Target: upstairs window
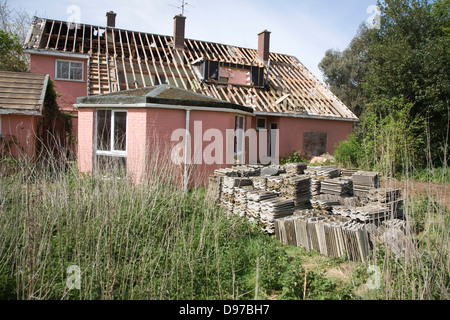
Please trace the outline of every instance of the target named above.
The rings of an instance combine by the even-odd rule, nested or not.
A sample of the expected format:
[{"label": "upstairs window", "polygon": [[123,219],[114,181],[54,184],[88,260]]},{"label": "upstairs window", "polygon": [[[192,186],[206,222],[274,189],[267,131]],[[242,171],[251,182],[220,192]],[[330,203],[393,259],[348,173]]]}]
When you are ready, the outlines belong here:
[{"label": "upstairs window", "polygon": [[83,62],[70,61],[62,60],[57,60],[56,63],[56,80],[60,80],[83,81]]},{"label": "upstairs window", "polygon": [[208,60],[201,58],[192,63],[194,71],[201,82],[202,81],[223,84],[227,84],[248,86],[263,87],[265,78],[265,69],[262,67],[227,62],[223,62]]},{"label": "upstairs window", "polygon": [[155,86],[159,85],[166,84],[168,83],[165,77],[166,76],[159,76],[159,79],[155,74],[155,79],[154,77],[155,82]]}]

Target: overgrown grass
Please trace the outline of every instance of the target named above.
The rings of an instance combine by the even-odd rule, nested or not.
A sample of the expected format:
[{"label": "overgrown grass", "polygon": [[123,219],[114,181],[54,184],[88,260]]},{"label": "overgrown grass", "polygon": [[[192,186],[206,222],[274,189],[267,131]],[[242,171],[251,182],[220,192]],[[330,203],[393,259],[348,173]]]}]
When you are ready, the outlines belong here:
[{"label": "overgrown grass", "polygon": [[[0,177],[0,298],[5,299],[260,299],[349,298],[352,290],[344,290],[319,273],[310,272],[305,275],[301,259],[290,257],[281,244],[241,218],[227,215],[207,200],[203,189],[194,190],[187,195],[167,182],[168,173],[155,174],[145,183],[135,185],[124,176],[114,175],[107,177],[81,175],[73,166],[65,171],[53,163],[40,164],[20,163],[17,167]],[[73,286],[75,278],[70,266],[80,267],[80,290]]]},{"label": "overgrown grass", "polygon": [[450,184],[450,169],[448,168],[433,168],[429,169],[422,169],[414,170],[411,178],[418,181],[427,182],[439,183]]},{"label": "overgrown grass", "polygon": [[[75,166],[68,166],[53,159],[31,162],[0,159],[0,299],[246,299],[449,299],[450,279],[450,211],[430,194],[421,198],[405,197],[405,216],[410,229],[405,238],[410,244],[407,257],[397,257],[385,244],[376,244],[371,260],[362,264],[324,257],[316,252],[308,252],[304,249],[284,246],[242,218],[228,215],[208,199],[204,189],[194,189],[187,195],[173,184],[176,174],[170,166],[154,165],[169,162],[156,158],[146,179],[137,185],[120,171],[110,170],[108,176],[80,174]],[[380,286],[370,290],[367,285],[374,277],[369,268],[374,265],[380,269]],[[75,278],[71,266],[79,268],[80,289],[71,287]]]}]

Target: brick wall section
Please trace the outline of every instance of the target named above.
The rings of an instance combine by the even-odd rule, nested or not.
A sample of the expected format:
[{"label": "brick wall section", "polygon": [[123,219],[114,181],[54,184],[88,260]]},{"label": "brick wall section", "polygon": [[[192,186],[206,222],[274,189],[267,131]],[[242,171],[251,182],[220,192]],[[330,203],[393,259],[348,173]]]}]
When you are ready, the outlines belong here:
[{"label": "brick wall section", "polygon": [[180,49],[184,48],[185,32],[185,23],[186,17],[179,15],[178,15],[174,17],[174,41],[175,47],[176,49]]},{"label": "brick wall section", "polygon": [[265,30],[259,34],[258,35],[258,55],[260,59],[266,62],[267,62],[269,58],[270,42],[270,32],[266,30]]}]

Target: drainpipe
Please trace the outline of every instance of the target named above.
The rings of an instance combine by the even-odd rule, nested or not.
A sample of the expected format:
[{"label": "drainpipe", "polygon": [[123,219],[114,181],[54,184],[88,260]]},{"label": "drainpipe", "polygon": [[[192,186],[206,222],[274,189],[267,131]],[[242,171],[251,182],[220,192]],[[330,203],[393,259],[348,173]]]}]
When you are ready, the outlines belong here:
[{"label": "drainpipe", "polygon": [[190,110],[186,108],[186,127],[185,148],[185,152],[184,179],[184,193],[187,194],[188,192],[188,167],[189,153],[188,151],[190,147],[190,130],[189,132],[190,124]]}]

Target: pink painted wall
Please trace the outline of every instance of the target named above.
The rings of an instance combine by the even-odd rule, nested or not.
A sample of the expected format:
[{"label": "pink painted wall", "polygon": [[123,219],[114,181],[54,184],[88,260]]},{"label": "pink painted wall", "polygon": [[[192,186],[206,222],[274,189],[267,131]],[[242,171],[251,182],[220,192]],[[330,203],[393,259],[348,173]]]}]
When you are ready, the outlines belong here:
[{"label": "pink painted wall", "polygon": [[[175,145],[182,143],[182,139],[171,141],[172,133],[178,129],[185,130],[186,120],[186,110],[142,108],[129,108],[127,116],[127,171],[136,183],[143,180],[146,173],[153,177],[155,173],[167,173],[172,181],[182,186],[184,179],[184,165],[175,165],[171,159],[171,153]],[[192,163],[189,167],[189,187],[204,186],[208,184],[209,176],[217,169],[231,166],[226,164],[226,130],[235,128],[235,114],[226,112],[190,111],[191,155]],[[340,141],[345,140],[352,131],[352,122],[276,117],[267,117],[267,127],[270,128],[270,124],[276,122],[280,131],[280,157],[288,157],[295,151],[301,151],[303,146],[303,132],[307,131],[328,133],[328,140],[327,151],[332,154],[335,149],[335,144]],[[79,112],[79,163],[81,172],[92,172],[94,167],[93,158],[94,144],[94,109],[87,109],[81,108]],[[218,163],[206,164],[204,156],[210,154],[207,150],[211,150],[216,137],[220,135],[224,138],[217,143],[223,146],[222,153]],[[245,129],[256,128],[256,117],[246,116],[246,122]],[[246,146],[246,161],[248,162],[251,142],[247,137]],[[214,138],[209,141],[202,141],[206,132],[213,133]],[[232,140],[229,151],[234,152],[234,142]],[[217,155],[212,151],[213,156]]]},{"label": "pink painted wall", "polygon": [[[50,78],[54,81],[56,93],[63,95],[58,99],[58,103],[61,109],[65,111],[71,111],[76,113],[76,109],[72,105],[76,103],[76,99],[79,97],[87,96],[87,59],[76,59],[44,55],[30,54],[30,72],[33,73],[49,74]],[[55,80],[56,74],[56,60],[62,60],[83,62],[84,66],[84,77],[83,81]]]},{"label": "pink painted wall", "polygon": [[223,77],[228,78],[228,84],[245,85],[250,85],[251,83],[251,76],[250,71],[234,69],[226,68],[221,68],[220,71],[220,77]]},{"label": "pink painted wall", "polygon": [[344,121],[313,119],[292,118],[286,117],[281,117],[270,120],[278,123],[280,137],[279,141],[280,145],[280,157],[288,157],[296,151],[301,151],[303,148],[303,132],[311,132],[328,133],[327,149],[327,153],[334,154],[336,144],[341,141],[346,140],[348,136],[352,133],[353,127],[353,122]]},{"label": "pink painted wall", "polygon": [[[87,66],[87,59],[83,59],[59,57],[46,55],[30,54],[30,72],[33,73],[49,74],[50,77],[54,82],[56,93],[63,95],[57,99],[58,104],[61,110],[76,115],[77,111],[72,105],[76,103],[76,99],[79,97],[87,96],[87,79],[88,75]],[[63,60],[83,62],[84,68],[83,81],[55,80],[56,76],[56,60]],[[78,129],[78,120],[75,116],[72,120],[73,129],[72,136],[77,139]]]},{"label": "pink painted wall", "polygon": [[17,158],[22,158],[26,156],[33,158],[35,154],[36,146],[37,116],[21,115],[1,115],[1,133],[4,138],[8,140],[8,137],[14,137],[15,143],[5,150],[0,150],[0,152],[5,152]]},{"label": "pink painted wall", "polygon": [[93,172],[94,164],[94,144],[94,126],[95,114],[93,108],[80,108],[78,112],[79,125],[78,128],[78,165],[81,172]]},{"label": "pink painted wall", "polygon": [[[171,151],[182,140],[171,141],[172,133],[178,129],[184,130],[186,125],[186,110],[129,108],[127,115],[127,172],[136,183],[143,180],[147,172],[151,177],[155,174],[166,173],[165,177],[182,186],[184,179],[184,165],[175,165],[171,159]],[[189,186],[194,187],[207,185],[209,177],[218,168],[228,167],[224,152],[222,159],[223,164],[205,164],[204,159],[200,160],[202,164],[195,164],[195,156],[203,155],[203,151],[214,141],[203,141],[203,134],[210,129],[217,129],[225,138],[227,129],[234,129],[235,114],[230,113],[191,111],[190,118],[191,148],[192,163],[189,167]],[[79,124],[78,131],[79,143],[78,158],[80,172],[92,172],[94,168],[94,135],[95,111],[91,108],[79,108]]]},{"label": "pink painted wall", "polygon": [[[172,134],[176,129],[186,129],[186,111],[170,109],[128,109],[128,132],[127,163],[128,171],[136,176],[140,176],[139,170],[146,169],[148,172],[157,168],[173,175],[172,180],[182,186],[184,179],[184,165],[176,165],[172,163],[171,154],[173,148],[183,140],[171,141]],[[210,176],[218,168],[227,167],[224,153],[222,163],[205,164],[204,151],[213,141],[203,141],[203,134],[210,129],[217,129],[225,138],[227,129],[234,129],[234,113],[229,113],[202,111],[190,111],[191,157],[192,162],[189,166],[189,187],[203,186],[207,185]],[[145,158],[142,154],[142,150],[147,150]],[[147,160],[147,168],[141,164]],[[142,129],[144,120],[146,124],[145,130]],[[203,164],[196,164],[196,160],[200,162]],[[141,137],[147,137],[146,141]]]},{"label": "pink painted wall", "polygon": [[[195,163],[195,157],[197,157],[199,163],[201,155],[201,164],[194,164],[192,168],[192,172],[189,187],[207,186],[209,180],[209,176],[213,174],[216,169],[230,167],[226,162],[227,161],[226,136],[226,129],[235,129],[235,114],[227,112],[191,111],[190,122],[190,129],[191,135],[194,135],[196,127],[198,132],[201,132],[201,137],[196,136],[192,139],[191,144],[192,155]],[[213,151],[215,144],[216,137],[220,136],[219,131],[224,139],[216,142],[223,145],[222,153],[221,157]],[[205,163],[205,157],[210,155],[215,158],[217,156],[217,160],[222,159],[219,163],[209,164]],[[207,131],[212,135],[211,141],[201,141]],[[228,150],[232,158],[234,155],[234,139],[231,143],[231,150]],[[199,125],[195,126],[195,122],[202,122],[201,131]],[[211,131],[212,128],[218,131]],[[197,143],[195,140],[197,137]]]},{"label": "pink painted wall", "polygon": [[140,109],[129,109],[127,115],[127,170],[129,175],[133,178],[136,183],[138,183],[142,177],[143,172],[144,173],[148,147],[147,148],[148,124],[148,111],[145,109],[138,108]]}]

